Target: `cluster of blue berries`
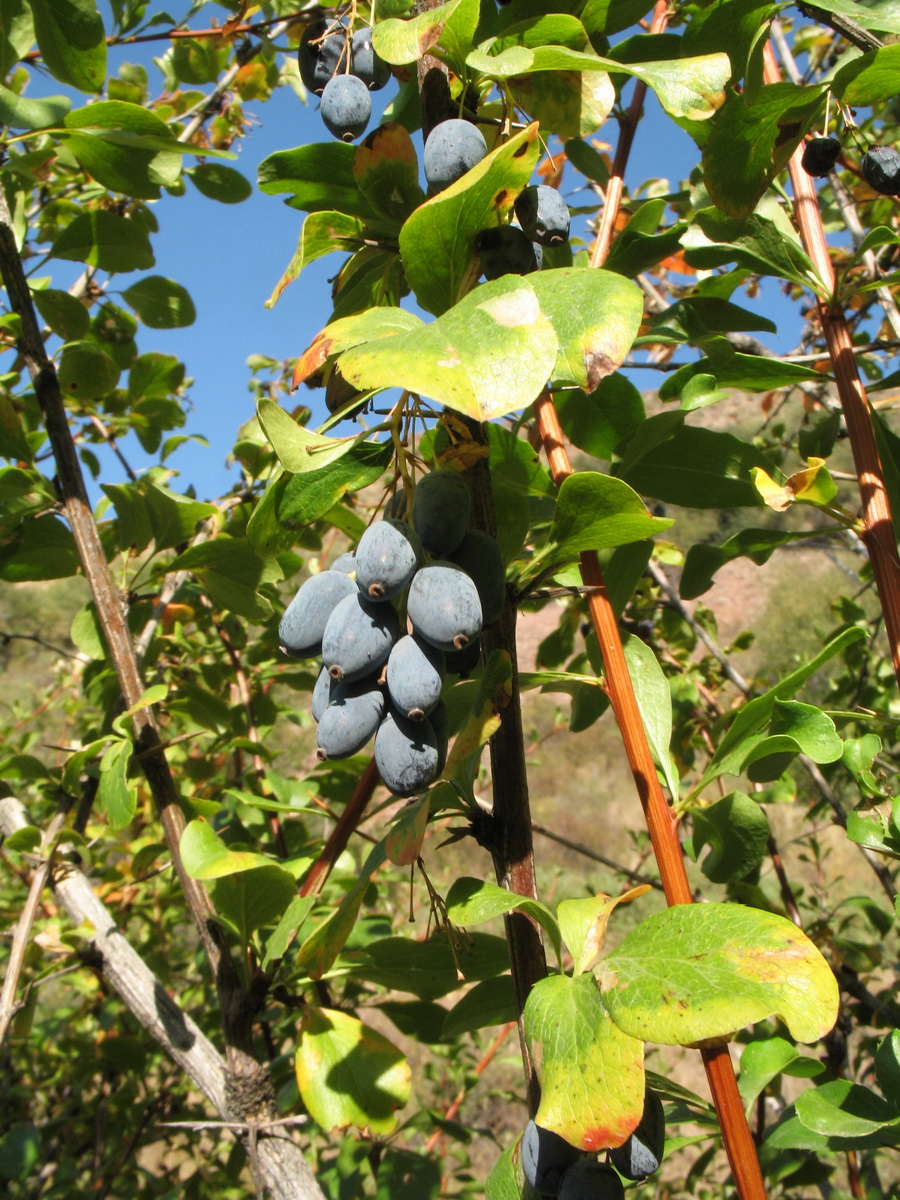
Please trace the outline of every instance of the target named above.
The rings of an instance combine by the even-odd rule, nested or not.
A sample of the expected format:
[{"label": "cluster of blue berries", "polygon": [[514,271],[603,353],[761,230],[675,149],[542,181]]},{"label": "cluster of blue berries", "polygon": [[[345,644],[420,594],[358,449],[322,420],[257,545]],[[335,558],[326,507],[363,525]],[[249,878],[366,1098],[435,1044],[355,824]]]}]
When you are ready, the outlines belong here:
[{"label": "cluster of blue berries", "polygon": [[352,141],[366,130],[371,114],[371,92],[383,88],[391,76],[390,68],[375,52],[372,42],[372,28],[361,28],[352,33],[341,23],[323,17],[308,25],[302,35],[298,52],[298,62],[302,82],[309,92],[321,97],[320,114],[327,130],[342,141]]},{"label": "cluster of blue berries", "polygon": [[321,655],[323,665],[312,695],[312,712],[317,724],[317,753],[320,760],[345,758],[359,752],[374,734],[374,757],[383,782],[398,797],[420,793],[442,773],[448,745],[447,713],[441,697],[446,674],[467,675],[479,661],[481,629],[499,618],[506,595],[505,569],[498,543],[483,532],[468,529],[472,497],[466,479],[452,470],[436,470],[423,477],[415,487],[410,524],[404,519],[406,497],[400,492],[390,507],[392,514],[368,527],[354,550],[340,557],[330,568],[306,580],[283,615],[278,632],[285,652],[296,659]]},{"label": "cluster of blue berries", "polygon": [[526,1182],[543,1197],[557,1197],[561,1200],[624,1200],[623,1178],[633,1181],[642,1181],[658,1169],[662,1161],[665,1141],[665,1120],[661,1100],[649,1087],[645,1094],[644,1110],[639,1125],[622,1146],[609,1151],[609,1164],[588,1156],[557,1134],[530,1121],[526,1127],[520,1145],[520,1162]]}]

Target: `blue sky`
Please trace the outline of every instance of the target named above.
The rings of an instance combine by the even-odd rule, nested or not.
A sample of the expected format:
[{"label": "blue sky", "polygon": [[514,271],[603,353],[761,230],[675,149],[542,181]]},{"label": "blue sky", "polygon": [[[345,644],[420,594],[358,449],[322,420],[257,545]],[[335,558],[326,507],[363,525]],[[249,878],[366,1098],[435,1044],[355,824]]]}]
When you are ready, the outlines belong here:
[{"label": "blue sky", "polygon": [[[237,480],[237,473],[225,464],[240,425],[254,414],[246,360],[250,354],[263,354],[279,360],[299,355],[327,320],[331,310],[329,280],[345,257],[335,254],[310,265],[271,310],[263,305],[296,249],[304,215],[284,205],[282,198],[263,195],[255,187],[258,164],[271,152],[329,138],[317,113],[316,98],[307,107],[285,86],[264,102],[247,101],[243,106],[250,123],[249,135],[234,145],[238,158],[230,164],[243,172],[253,186],[253,195],[241,204],[225,205],[203,198],[190,183],[184,197],[163,196],[154,206],[161,230],[152,240],[157,261],[152,273],[171,277],[188,289],[197,307],[197,321],[189,328],[167,332],[140,330],[140,348],[177,354],[195,382],[188,393],[192,407],[186,431],[207,437],[209,448],[187,444],[169,461],[180,473],[177,487],[190,482],[203,499],[221,495]],[[698,158],[692,141],[661,114],[652,94],[636,139],[625,183],[633,187],[649,177],[667,177],[675,188]],[[778,321],[780,336],[766,339],[774,350],[785,350],[795,343],[800,320],[772,283],[754,303],[736,295],[735,300]],[[109,73],[117,72],[120,62],[143,62],[150,74],[151,97],[162,91],[162,77],[152,58],[164,52],[167,42],[111,49]],[[297,398],[312,407],[314,424],[325,419],[323,392],[304,390]],[[129,440],[123,448],[136,470],[148,464],[145,454]],[[659,382],[654,372],[638,371],[632,377],[643,391]],[[587,193],[570,196],[578,180],[567,175],[562,191],[576,204],[584,204]],[[392,98],[393,83],[375,98],[374,128],[380,108]],[[596,136],[614,143],[617,127],[610,121]],[[29,95],[64,90],[35,80]],[[122,469],[110,456],[103,463],[116,479]],[[207,8],[191,23],[205,27],[210,22]],[[136,276],[122,276],[121,287],[127,287]]]}]

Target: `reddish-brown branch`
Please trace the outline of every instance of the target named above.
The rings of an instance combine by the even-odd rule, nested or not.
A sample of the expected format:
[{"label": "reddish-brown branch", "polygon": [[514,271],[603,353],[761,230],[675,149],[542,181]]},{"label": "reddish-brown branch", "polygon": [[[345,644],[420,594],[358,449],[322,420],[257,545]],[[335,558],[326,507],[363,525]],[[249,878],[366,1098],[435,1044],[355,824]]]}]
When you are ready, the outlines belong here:
[{"label": "reddish-brown branch", "polygon": [[333,829],[321,853],[306,877],[299,891],[300,896],[318,895],[340,855],[345,849],[354,830],[358,824],[380,778],[373,758],[358,781],[349,801]]},{"label": "reddish-brown branch", "polygon": [[[603,657],[609,694],[645,816],[667,900],[671,904],[693,902],[675,823],[657,776],[624,655],[616,617],[609,600],[597,554],[588,550],[581,555],[581,575],[588,588],[588,605]],[[757,1154],[739,1095],[731,1059],[726,1046],[706,1046],[701,1051],[728,1158],[740,1200],[764,1200],[766,1194]],[[610,247],[622,193],[621,182],[641,108],[633,101],[624,123],[591,264],[600,267]],[[535,404],[536,419],[552,476],[558,487],[572,471],[564,437],[550,393],[545,391]],[[658,0],[651,29],[655,32],[665,27],[666,2]]]},{"label": "reddish-brown branch", "polygon": [[[860,487],[863,527],[862,538],[868,551],[883,613],[895,675],[900,683],[900,566],[889,500],[866,393],[859,374],[847,320],[834,293],[835,277],[826,241],[814,180],[801,168],[802,151],[799,147],[790,161],[789,170],[794,196],[794,215],[804,246],[825,288],[825,294],[817,295],[817,307],[837,386]],[[781,82],[781,74],[771,44],[765,47],[764,78],[767,83]]]}]

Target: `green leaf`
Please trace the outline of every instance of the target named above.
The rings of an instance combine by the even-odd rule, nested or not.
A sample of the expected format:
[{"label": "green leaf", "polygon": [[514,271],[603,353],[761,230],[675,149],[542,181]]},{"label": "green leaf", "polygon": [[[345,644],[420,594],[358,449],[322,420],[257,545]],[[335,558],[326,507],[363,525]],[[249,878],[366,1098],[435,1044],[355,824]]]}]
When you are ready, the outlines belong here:
[{"label": "green leaf", "polygon": [[193,302],[187,290],[178,283],[160,276],[148,276],[138,281],[122,293],[123,298],[137,314],[144,324],[153,329],[183,328],[194,323],[196,312]]},{"label": "green leaf", "polygon": [[783,1073],[795,1077],[808,1078],[817,1076],[826,1070],[826,1065],[819,1060],[799,1053],[794,1045],[780,1037],[771,1037],[763,1040],[750,1042],[742,1051],[740,1063],[739,1092],[749,1118],[757,1098],[773,1079]]},{"label": "green leaf", "polygon": [[120,373],[120,369],[113,359],[93,341],[77,341],[68,343],[63,347],[57,372],[60,389],[64,395],[78,401],[90,401],[109,394],[117,385]]},{"label": "green leaf", "polygon": [[352,1125],[377,1135],[390,1133],[397,1124],[396,1111],[408,1102],[411,1091],[411,1070],[406,1058],[388,1039],[350,1014],[341,1011],[310,1006],[306,1008],[301,1021],[295,1059],[297,1082],[303,1102],[312,1117],[324,1131],[343,1130]]},{"label": "green leaf", "polygon": [[723,107],[712,122],[703,149],[704,182],[714,203],[731,218],[742,219],[749,217],[774,176],[785,167],[794,151],[820,114],[824,101],[825,85],[803,86],[783,82],[761,86],[750,102],[744,94],[729,94]]},{"label": "green leaf", "polygon": [[415,209],[400,231],[400,250],[408,282],[421,306],[428,311],[438,315],[446,312],[469,289],[476,278],[477,239],[479,234],[498,225],[511,210],[517,196],[528,182],[540,152],[537,124],[532,124],[495,149],[457,181]]},{"label": "green leaf", "polygon": [[358,389],[400,387],[426,396],[479,420],[492,419],[523,408],[538,396],[549,378],[554,385],[575,384],[592,389],[625,358],[639,322],[639,293],[633,283],[610,273],[569,268],[545,272],[530,277],[506,276],[477,288],[437,320],[410,333],[358,346],[340,357],[342,375]]},{"label": "green leaf", "polygon": [[134,220],[100,209],[95,209],[75,217],[54,242],[49,257],[53,257],[82,262],[109,272],[123,272],[153,268],[155,261],[146,227]]},{"label": "green leaf", "polygon": [[764,810],[750,797],[741,791],[731,793],[705,808],[692,808],[690,812],[694,832],[684,840],[685,849],[693,861],[697,861],[704,847],[711,847],[700,868],[713,883],[728,883],[746,878],[756,870],[766,855],[770,829]]},{"label": "green leaf", "polygon": [[293,380],[295,386],[321,368],[330,357],[341,354],[352,348],[383,337],[391,337],[423,328],[423,322],[415,315],[397,307],[382,307],[343,317],[329,323],[316,337],[298,361]]},{"label": "green leaf", "polygon": [[623,1032],[610,1018],[591,974],[574,977],[552,976],[539,980],[530,990],[524,1012],[525,1035],[532,1045],[539,1044],[542,1062],[540,1107],[534,1117],[537,1124],[551,1130],[585,1151],[594,1152],[621,1145],[638,1125],[644,1106],[643,1042]]},{"label": "green leaf", "polygon": [[224,164],[207,162],[185,170],[185,173],[205,198],[228,204],[240,203],[252,195],[252,186],[242,173]]},{"label": "green leaf", "polygon": [[601,33],[609,36],[621,32],[634,24],[653,7],[648,0],[588,0],[581,12],[581,20],[588,33]]},{"label": "green leaf", "polygon": [[897,1144],[900,1140],[900,1118],[895,1107],[867,1088],[846,1080],[836,1080],[804,1092],[797,1099],[795,1107],[800,1120],[809,1130],[827,1137],[855,1138],[876,1135],[886,1135],[882,1144]]},{"label": "green leaf", "polygon": [[817,655],[788,675],[762,695],[751,700],[741,708],[717,748],[693,794],[698,794],[714,779],[723,774],[739,774],[750,750],[765,737],[777,702],[791,698],[825,663],[851,645],[867,636],[865,631],[858,627],[851,627],[844,630],[828,642]]},{"label": "green leaf", "polygon": [[343,142],[314,143],[269,155],[259,166],[258,183],[260,190],[268,194],[291,193],[292,199],[288,202],[291,206],[309,212],[324,210],[335,211],[364,218],[373,215],[368,201],[358,188],[353,170],[356,148]]},{"label": "green leaf", "polygon": [[0,75],[5,78],[13,66],[31,49],[35,41],[34,28],[30,4],[25,0],[2,0],[0,7],[2,14],[0,18]]},{"label": "green leaf", "polygon": [[680,593],[683,599],[693,599],[703,594],[712,586],[716,572],[727,563],[739,557],[747,557],[758,566],[767,562],[776,549],[784,545],[812,537],[820,536],[821,531],[815,530],[792,532],[778,530],[747,528],[734,535],[719,547],[699,542],[691,546],[687,554],[679,586]]},{"label": "green leaf", "polygon": [[13,537],[0,544],[0,578],[6,582],[19,582],[57,579],[74,575],[80,567],[80,560],[71,531],[55,516],[47,514],[36,518],[21,521]]},{"label": "green leaf", "polygon": [[322,517],[346,494],[356,492],[376,482],[387,468],[392,456],[391,443],[357,442],[338,459],[324,466],[293,477],[286,483],[278,508],[278,519],[284,527],[294,529],[301,528]]},{"label": "green leaf", "polygon": [[65,341],[76,341],[82,338],[88,331],[91,319],[88,310],[82,302],[67,292],[56,289],[34,290],[32,297],[35,305],[41,317],[55,334]]},{"label": "green leaf", "polygon": [[18,95],[0,83],[0,123],[7,125],[14,129],[37,130],[59,124],[71,107],[71,101],[65,96],[52,96],[44,98],[32,99]]},{"label": "green leaf", "polygon": [[538,900],[518,895],[491,883],[468,877],[462,877],[454,881],[446,898],[447,916],[452,923],[459,926],[476,925],[513,911],[521,911],[537,922],[548,934],[557,956],[561,955],[560,933],[556,919],[550,910]]},{"label": "green leaf", "polygon": [[734,219],[713,208],[699,210],[682,239],[685,260],[689,265],[701,269],[709,269],[732,262],[745,269],[764,275],[782,276],[804,287],[812,287],[824,292],[824,286],[816,275],[811,262],[803,249],[796,232],[777,203],[764,196],[753,213],[742,220]]},{"label": "green leaf", "polygon": [[521,1200],[522,1190],[514,1160],[518,1153],[520,1138],[518,1138],[505,1149],[493,1167],[485,1183],[485,1200]]},{"label": "green leaf", "polygon": [[104,25],[93,0],[37,0],[31,5],[36,39],[45,65],[55,78],[83,92],[91,93],[100,91],[105,81],[107,56]]},{"label": "green leaf", "polygon": [[729,1037],[744,1026],[777,1015],[783,1019],[796,1041],[813,1042],[831,1030],[838,1013],[839,995],[833,972],[814,944],[790,920],[766,911],[721,902],[675,906],[646,918],[597,968],[605,1005],[618,1026],[633,1037],[671,1045],[687,1045],[706,1039]]},{"label": "green leaf", "polygon": [[380,21],[374,26],[373,45],[378,55],[391,65],[405,65],[418,60],[439,42],[446,22],[462,0],[448,0],[448,2],[406,20],[396,18]]},{"label": "green leaf", "polygon": [[442,1028],[442,1038],[448,1040],[487,1027],[500,1025],[516,1020],[517,1011],[513,981],[511,975],[503,975],[498,978],[483,980],[468,991],[447,1013]]},{"label": "green leaf", "polygon": [[353,164],[353,174],[360,190],[367,199],[376,213],[391,222],[404,222],[425,199],[419,183],[418,159],[409,132],[400,124],[389,122],[380,126],[365,137],[357,148]]},{"label": "green leaf", "polygon": [[651,517],[639,496],[627,485],[613,477],[590,471],[584,471],[568,476],[561,485],[547,546],[540,552],[539,558],[561,563],[576,558],[581,551],[603,549],[649,538],[671,526],[671,520]]},{"label": "green leaf", "polygon": [[761,465],[775,474],[778,470],[756,447],[730,434],[684,424],[684,413],[664,412],[647,420],[629,444],[622,463],[615,468],[616,474],[638,492],[666,502],[694,508],[729,508],[743,506],[760,506],[761,500],[750,478],[751,468]]},{"label": "green leaf", "polygon": [[134,817],[136,806],[136,790],[128,785],[127,775],[129,763],[134,747],[129,739],[113,741],[102,757],[100,764],[100,781],[97,796],[98,808],[107,815],[110,829],[116,831],[126,828]]},{"label": "green leaf", "polygon": [[805,382],[824,381],[827,376],[796,363],[785,362],[773,357],[736,353],[721,361],[705,358],[685,366],[668,376],[660,390],[661,399],[670,400],[679,396],[690,380],[699,375],[711,374],[719,386],[754,392],[764,392]]},{"label": "green leaf", "polygon": [[185,872],[192,878],[205,881],[220,878],[241,872],[272,865],[272,861],[264,855],[255,852],[230,849],[205,819],[200,818],[189,822],[183,831],[180,842],[180,851]]},{"label": "green leaf", "polygon": [[[518,74],[510,82],[509,87],[515,101],[540,123],[541,127],[563,139],[575,139],[588,136],[597,131],[607,118],[615,101],[615,88],[600,59],[592,62],[593,70],[583,66],[568,70],[548,68],[535,72],[521,63],[519,69],[529,73]],[[531,53],[511,49],[505,53],[510,56]],[[515,72],[515,64],[511,62],[510,67]]]},{"label": "green leaf", "polygon": [[839,69],[832,80],[832,92],[836,98],[851,107],[865,107],[895,98],[897,90],[897,77],[900,70],[900,45],[892,44],[870,51]]},{"label": "green leaf", "polygon": [[731,64],[727,54],[719,52],[700,56],[654,62],[609,65],[611,70],[623,70],[646,83],[655,93],[662,106],[672,117],[689,119],[693,121],[705,120],[716,115],[722,104],[724,87],[731,74]]},{"label": "green leaf", "polygon": [[221,535],[215,539],[189,547],[170,564],[170,570],[189,570],[202,579],[214,603],[223,609],[234,612],[251,620],[265,620],[272,612],[271,603],[257,591],[265,583],[281,578],[281,569],[274,560],[265,561],[258,558],[246,542],[237,538]]},{"label": "green leaf", "polygon": [[573,975],[577,976],[590,970],[602,949],[610,916],[619,903],[626,902],[647,891],[649,885],[644,885],[613,897],[600,893],[595,896],[561,901],[556,911],[563,939],[573,958]]},{"label": "green leaf", "polygon": [[882,1094],[897,1107],[900,1100],[900,1029],[895,1029],[888,1034],[880,1044],[876,1052],[874,1061],[877,1081]]},{"label": "green leaf", "polygon": [[779,777],[796,754],[803,753],[817,763],[828,763],[836,761],[842,756],[843,744],[831,718],[817,707],[793,701],[775,700],[773,707],[770,735],[753,744],[742,765],[742,769],[755,782],[769,782]]},{"label": "green leaf", "polygon": [[297,966],[307,972],[312,979],[318,979],[329,970],[344,947],[357,921],[359,910],[372,878],[386,860],[386,856],[383,841],[373,848],[360,872],[359,881],[345,894],[337,908],[311,932],[297,950]]},{"label": "green leaf", "polygon": [[668,682],[652,649],[639,638],[630,634],[622,645],[648,741],[655,764],[661,772],[673,800],[677,800],[679,792],[679,778],[670,749],[672,734],[672,700]]},{"label": "green leaf", "polygon": [[304,267],[324,255],[341,250],[351,252],[359,248],[366,234],[366,223],[359,217],[333,211],[316,211],[307,216],[302,227],[297,249],[290,263],[266,303],[267,308],[272,308],[284,291],[299,275]]},{"label": "green leaf", "polygon": [[248,945],[254,932],[265,926],[275,925],[296,896],[296,884],[290,872],[269,861],[266,865],[216,878],[209,885],[212,898],[220,918],[228,922],[233,928],[244,946]]},{"label": "green leaf", "polygon": [[900,34],[900,16],[897,12],[895,4],[887,2],[868,4],[857,3],[853,0],[824,0],[816,6],[826,11],[848,17],[864,29]]}]

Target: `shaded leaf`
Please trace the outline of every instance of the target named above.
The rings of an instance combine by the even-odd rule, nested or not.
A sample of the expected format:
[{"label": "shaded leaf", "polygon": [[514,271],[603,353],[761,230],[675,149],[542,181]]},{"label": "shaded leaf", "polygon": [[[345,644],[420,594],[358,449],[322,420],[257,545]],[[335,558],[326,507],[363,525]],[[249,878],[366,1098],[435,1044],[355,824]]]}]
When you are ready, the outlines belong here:
[{"label": "shaded leaf", "polygon": [[104,210],[96,209],[81,214],[73,219],[55,241],[50,252],[51,257],[77,261],[111,272],[122,272],[151,268],[155,262],[146,227],[134,220]]},{"label": "shaded leaf", "polygon": [[386,1038],[350,1014],[333,1009],[307,1007],[301,1020],[295,1059],[297,1082],[304,1104],[315,1121],[326,1131],[342,1130],[352,1125],[379,1134],[389,1133],[397,1124],[396,1111],[408,1101],[411,1088],[411,1070],[403,1054]]},{"label": "shaded leaf", "polygon": [[524,912],[539,924],[549,936],[558,957],[561,953],[560,933],[556,919],[550,910],[538,900],[516,894],[491,883],[468,877],[462,877],[454,881],[446,898],[447,916],[454,924],[460,926],[476,925],[513,911]]},{"label": "shaded leaf", "polygon": [[144,324],[151,328],[162,329],[182,328],[194,323],[196,312],[192,299],[186,289],[174,281],[160,276],[148,276],[132,285],[122,293],[124,300],[132,307]]},{"label": "shaded leaf", "polygon": [[93,0],[40,0],[31,5],[35,34],[44,63],[55,78],[83,92],[91,93],[101,91],[105,80],[107,56],[104,25]]},{"label": "shaded leaf", "polygon": [[826,1070],[826,1065],[819,1060],[799,1053],[791,1043],[780,1037],[771,1037],[763,1040],[750,1042],[742,1051],[740,1063],[739,1090],[748,1118],[751,1113],[756,1099],[769,1084],[782,1073],[792,1076],[805,1078],[814,1077]]},{"label": "shaded leaf", "polygon": [[690,812],[694,832],[684,840],[685,849],[693,861],[698,861],[701,851],[707,846],[711,847],[700,868],[713,883],[726,883],[743,879],[756,870],[766,854],[770,828],[765,812],[750,796],[738,791],[731,793],[705,808],[692,808]]},{"label": "shaded leaf", "polygon": [[186,170],[186,174],[202,194],[209,199],[228,204],[240,203],[252,195],[252,186],[245,176],[233,168],[221,163],[205,162]]}]

